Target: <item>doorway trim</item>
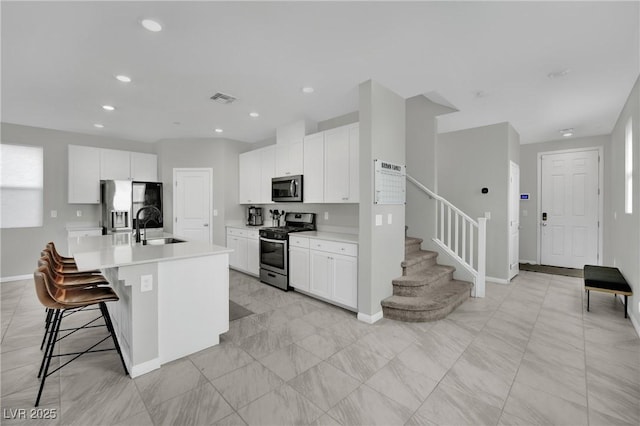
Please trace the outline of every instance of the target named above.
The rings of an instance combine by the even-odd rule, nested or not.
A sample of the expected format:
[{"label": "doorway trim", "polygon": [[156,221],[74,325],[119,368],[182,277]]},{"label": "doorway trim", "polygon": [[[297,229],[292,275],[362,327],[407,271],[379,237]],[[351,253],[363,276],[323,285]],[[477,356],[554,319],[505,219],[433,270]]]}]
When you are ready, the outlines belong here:
[{"label": "doorway trim", "polygon": [[575,152],[598,151],[598,185],[599,189],[598,204],[598,251],[597,264],[602,266],[603,258],[603,233],[604,223],[603,219],[604,203],[604,155],[602,146],[589,147],[539,152],[537,155],[537,198],[536,221],[537,247],[537,264],[541,264],[541,253],[542,249],[541,242],[541,229],[540,222],[541,212],[542,172],[542,155],[558,154]]},{"label": "doorway trim", "polygon": [[172,183],[171,182],[172,204],[172,234],[175,230],[177,203],[176,191],[177,185],[177,172],[200,171],[206,171],[209,175],[209,188],[211,192],[211,196],[209,198],[209,240],[210,244],[213,244],[213,168],[195,167],[197,168],[173,168]]}]

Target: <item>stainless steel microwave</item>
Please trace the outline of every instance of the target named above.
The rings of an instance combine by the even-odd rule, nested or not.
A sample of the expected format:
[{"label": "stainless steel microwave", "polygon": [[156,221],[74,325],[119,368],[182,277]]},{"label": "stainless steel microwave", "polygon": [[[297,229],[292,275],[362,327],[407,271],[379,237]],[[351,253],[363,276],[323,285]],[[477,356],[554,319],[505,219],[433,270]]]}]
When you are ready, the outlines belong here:
[{"label": "stainless steel microwave", "polygon": [[293,176],[289,176],[272,178],[272,201],[277,202],[303,202],[303,175],[295,175]]}]

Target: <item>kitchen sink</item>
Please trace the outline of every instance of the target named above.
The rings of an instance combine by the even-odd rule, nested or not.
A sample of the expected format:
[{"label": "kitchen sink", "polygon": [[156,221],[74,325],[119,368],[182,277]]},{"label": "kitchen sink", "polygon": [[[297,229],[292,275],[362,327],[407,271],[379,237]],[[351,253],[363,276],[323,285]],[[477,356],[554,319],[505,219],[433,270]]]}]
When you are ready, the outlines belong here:
[{"label": "kitchen sink", "polygon": [[187,242],[184,240],[182,240],[174,238],[153,238],[155,239],[151,239],[143,240],[143,245],[164,245],[171,244]]}]

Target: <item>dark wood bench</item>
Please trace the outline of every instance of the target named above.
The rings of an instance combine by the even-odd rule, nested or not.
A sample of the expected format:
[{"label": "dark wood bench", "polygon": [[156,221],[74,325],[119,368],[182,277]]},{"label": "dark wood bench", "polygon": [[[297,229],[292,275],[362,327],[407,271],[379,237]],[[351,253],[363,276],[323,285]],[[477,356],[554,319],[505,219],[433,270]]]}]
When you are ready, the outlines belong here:
[{"label": "dark wood bench", "polygon": [[589,296],[591,290],[615,294],[614,297],[619,294],[624,295],[624,308],[625,318],[627,318],[627,304],[628,296],[632,295],[632,290],[618,268],[590,265],[585,265],[584,270],[584,283],[587,294],[587,311],[589,311]]}]

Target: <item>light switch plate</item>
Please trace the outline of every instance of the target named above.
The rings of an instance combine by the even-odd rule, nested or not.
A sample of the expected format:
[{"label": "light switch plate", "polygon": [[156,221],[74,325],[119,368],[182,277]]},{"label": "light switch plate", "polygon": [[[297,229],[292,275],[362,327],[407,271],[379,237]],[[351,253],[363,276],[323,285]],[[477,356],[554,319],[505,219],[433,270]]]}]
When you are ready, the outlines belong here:
[{"label": "light switch plate", "polygon": [[219,210],[215,209],[213,211],[213,216],[216,217],[218,216],[218,211]]},{"label": "light switch plate", "polygon": [[388,213],[387,219],[387,223],[390,224],[392,224],[392,213]]},{"label": "light switch plate", "polygon": [[375,218],[376,226],[382,226],[382,216],[381,214],[377,214]]},{"label": "light switch plate", "polygon": [[329,220],[329,212],[324,212],[324,220]]},{"label": "light switch plate", "polygon": [[82,210],[78,210],[77,209],[76,214],[77,217],[81,217],[82,215]]},{"label": "light switch plate", "polygon": [[57,210],[51,210],[50,215],[51,218],[57,218]]},{"label": "light switch plate", "polygon": [[485,212],[485,218],[488,220],[492,219],[491,218],[491,212]]},{"label": "light switch plate", "polygon": [[145,292],[152,291],[153,289],[153,275],[142,275],[141,278],[141,292]]}]

